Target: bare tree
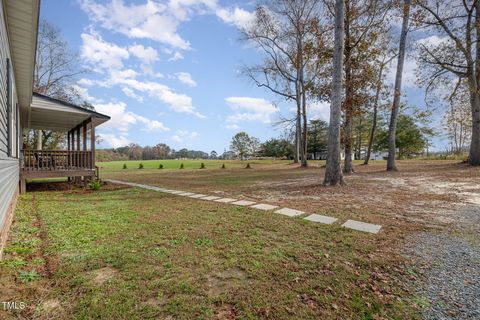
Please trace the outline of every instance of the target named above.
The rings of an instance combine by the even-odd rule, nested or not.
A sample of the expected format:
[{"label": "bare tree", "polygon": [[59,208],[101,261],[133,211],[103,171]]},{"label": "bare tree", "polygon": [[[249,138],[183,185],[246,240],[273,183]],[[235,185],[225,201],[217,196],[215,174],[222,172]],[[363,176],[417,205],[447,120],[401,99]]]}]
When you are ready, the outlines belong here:
[{"label": "bare tree", "polygon": [[426,27],[442,36],[442,41],[435,43],[421,43],[421,50],[420,61],[423,71],[423,79],[427,86],[427,94],[433,91],[437,85],[445,81],[466,80],[469,88],[469,100],[471,111],[471,140],[468,160],[471,165],[480,166],[480,32],[480,1],[476,0],[451,1],[433,0],[423,0],[418,3],[420,10],[417,21],[421,26]]},{"label": "bare tree", "polygon": [[345,31],[344,28],[344,11],[345,5],[344,0],[336,0],[335,7],[335,26],[333,66],[331,103],[330,112],[330,118],[328,140],[328,150],[325,175],[323,184],[327,186],[344,185],[342,170],[340,164],[340,136],[341,110],[343,91],[343,87],[342,80],[343,76],[344,42]]},{"label": "bare tree", "polygon": [[[77,55],[71,53],[65,40],[63,40],[59,29],[49,23],[45,20],[42,20],[39,25],[36,56],[34,75],[33,91],[42,94],[69,102],[73,102],[80,99],[78,94],[72,85],[72,81],[75,76],[85,71],[78,69]],[[37,149],[41,149],[47,144],[53,149],[62,141],[64,134],[56,132],[38,130],[35,137]]]},{"label": "bare tree", "polygon": [[397,67],[395,81],[394,96],[390,119],[388,143],[389,141],[389,148],[387,164],[387,171],[397,171],[396,162],[396,130],[398,114],[400,106],[403,70],[406,52],[406,42],[409,24],[411,0],[404,0],[403,11],[403,19],[399,47]]},{"label": "bare tree", "polygon": [[445,99],[448,104],[448,109],[443,120],[444,127],[447,131],[447,135],[450,145],[450,152],[457,155],[463,153],[468,145],[468,142],[471,137],[471,110],[469,98],[469,93],[467,81],[465,80],[459,83],[459,87],[455,88],[454,92]]},{"label": "bare tree", "polygon": [[318,21],[320,0],[268,0],[264,6],[258,6],[256,10],[256,18],[253,25],[243,30],[243,40],[254,43],[265,55],[264,61],[259,65],[245,68],[244,73],[259,87],[265,88],[285,99],[296,103],[295,131],[295,163],[300,156],[302,166],[307,166],[307,86],[314,81],[316,74],[312,69],[315,65],[313,61],[315,56],[311,51],[313,44],[317,39],[318,34],[316,34]]}]

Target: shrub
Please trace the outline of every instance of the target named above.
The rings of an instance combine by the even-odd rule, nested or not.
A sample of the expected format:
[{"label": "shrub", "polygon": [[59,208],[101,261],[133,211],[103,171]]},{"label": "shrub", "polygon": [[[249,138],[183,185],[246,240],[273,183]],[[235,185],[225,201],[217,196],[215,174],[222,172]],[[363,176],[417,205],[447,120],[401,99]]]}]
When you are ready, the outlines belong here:
[{"label": "shrub", "polygon": [[181,162],[180,169],[184,169],[184,164],[182,163]]},{"label": "shrub", "polygon": [[138,167],[138,169],[143,169],[144,168],[143,163],[140,163]]},{"label": "shrub", "polygon": [[223,163],[221,168],[223,169],[226,169],[225,163],[224,165]]},{"label": "shrub", "polygon": [[158,170],[159,169],[163,169],[163,164],[159,164]]},{"label": "shrub", "polygon": [[200,169],[205,169],[206,168],[204,163],[202,162],[200,166]]},{"label": "shrub", "polygon": [[89,189],[93,190],[97,190],[101,188],[102,186],[102,184],[100,180],[98,179],[94,180],[92,180],[88,185]]},{"label": "shrub", "polygon": [[247,169],[251,169],[250,163],[247,163],[246,167],[244,168]]},{"label": "shrub", "polygon": [[127,169],[127,166],[125,162],[123,165],[123,169]]}]

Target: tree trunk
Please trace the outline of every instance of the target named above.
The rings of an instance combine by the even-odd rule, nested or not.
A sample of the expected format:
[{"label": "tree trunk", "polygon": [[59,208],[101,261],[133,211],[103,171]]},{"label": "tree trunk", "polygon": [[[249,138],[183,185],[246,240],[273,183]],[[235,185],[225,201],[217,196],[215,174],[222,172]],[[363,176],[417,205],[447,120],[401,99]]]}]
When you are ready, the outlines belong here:
[{"label": "tree trunk", "polygon": [[378,78],[378,81],[374,100],[372,126],[369,139],[367,153],[364,163],[364,165],[368,165],[370,157],[371,157],[371,152],[375,135],[377,123],[378,113],[378,103],[380,95],[382,84],[383,70],[385,65],[383,62],[380,67]]},{"label": "tree trunk", "polygon": [[336,0],[335,5],[335,31],[334,50],[333,63],[332,88],[330,120],[328,142],[328,150],[325,175],[324,180],[324,185],[329,186],[344,185],[343,176],[340,164],[340,133],[341,111],[343,88],[342,82],[343,72],[344,36],[344,0]]},{"label": "tree trunk", "polygon": [[354,172],[351,159],[352,149],[353,120],[352,100],[353,90],[351,66],[350,30],[350,4],[349,0],[345,0],[345,45],[344,49],[345,59],[345,80],[346,96],[344,105],[345,109],[344,141],[345,160],[344,163],[344,173],[349,174]]},{"label": "tree trunk", "polygon": [[480,73],[480,3],[478,0],[475,5],[476,15],[476,23],[475,27],[476,31],[476,55],[475,68],[471,74],[469,81],[471,89],[470,97],[472,122],[472,130],[470,147],[468,160],[470,165],[476,166],[480,166],[480,91],[479,89]]},{"label": "tree trunk", "polygon": [[303,88],[302,99],[302,119],[303,123],[302,134],[302,157],[301,166],[303,167],[307,167],[307,119],[306,110],[305,91]]},{"label": "tree trunk", "polygon": [[410,11],[410,6],[411,0],[404,0],[402,29],[401,32],[399,50],[398,62],[397,66],[395,82],[394,99],[391,114],[389,128],[389,136],[388,141],[389,145],[387,167],[387,171],[397,171],[395,157],[396,159],[396,129],[398,114],[400,106],[401,92],[402,78],[406,47],[406,41],[408,30]]},{"label": "tree trunk", "polygon": [[37,134],[36,149],[38,150],[42,150],[43,142],[43,131],[41,130],[37,130]]},{"label": "tree trunk", "polygon": [[300,135],[300,116],[298,112],[298,104],[297,106],[297,114],[295,124],[295,137],[294,150],[294,163],[299,163],[299,149],[300,145],[299,141]]},{"label": "tree trunk", "polygon": [[357,145],[356,156],[357,160],[360,160],[362,155],[362,142],[363,144],[362,137],[362,118],[360,115],[358,124],[358,128],[357,135],[358,133],[357,141]]},{"label": "tree trunk", "polygon": [[472,113],[472,130],[470,147],[469,154],[469,164],[476,166],[480,166],[480,94],[477,92],[471,94],[471,98],[470,98]]},{"label": "tree trunk", "polygon": [[299,99],[301,106],[302,123],[301,146],[301,167],[307,167],[307,121],[306,100],[306,96],[304,80],[303,55],[303,44],[300,39],[298,44],[299,60],[299,92],[298,92],[300,99]]}]

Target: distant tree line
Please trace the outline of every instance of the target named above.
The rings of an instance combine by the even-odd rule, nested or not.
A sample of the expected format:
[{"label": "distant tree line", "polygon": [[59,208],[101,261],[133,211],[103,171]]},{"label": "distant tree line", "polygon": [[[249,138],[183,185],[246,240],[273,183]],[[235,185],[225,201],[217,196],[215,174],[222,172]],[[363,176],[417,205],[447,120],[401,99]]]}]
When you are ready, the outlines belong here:
[{"label": "distant tree line", "polygon": [[154,146],[145,146],[143,147],[134,143],[132,143],[127,146],[116,148],[97,150],[96,157],[98,161],[107,161],[130,160],[143,160],[178,159],[184,158],[191,159],[204,159],[217,158],[217,153],[213,150],[210,154],[202,151],[193,150],[189,150],[185,148],[178,150],[173,149],[164,143],[160,143]]},{"label": "distant tree line", "polygon": [[[229,150],[219,153],[213,150],[209,153],[203,151],[184,149],[176,150],[164,143],[159,143],[154,146],[143,146],[133,143],[123,147],[97,150],[96,156],[98,161],[141,160],[186,159],[244,159],[264,157],[279,159],[295,159],[295,134],[287,133],[282,137],[272,138],[263,142],[245,132],[239,132],[232,137]],[[397,137],[396,135],[398,154],[400,158],[410,158],[422,154],[428,148],[430,139],[435,133],[429,125],[429,114],[415,110],[411,115],[401,114],[398,120]],[[308,137],[306,158],[311,159],[325,159],[327,152],[329,124],[322,120],[310,120],[307,127]],[[358,122],[353,131],[353,150],[354,158],[358,160],[364,160],[368,154],[370,128],[367,124],[371,120],[366,118]],[[378,118],[378,128],[375,133],[375,142],[371,148],[375,152],[388,150],[388,127],[387,116],[383,115]]]},{"label": "distant tree line", "polygon": [[[429,114],[414,109],[411,115],[401,114],[398,120],[397,137],[396,135],[398,154],[399,158],[411,158],[423,154],[428,147],[432,138],[435,134],[434,130],[429,126]],[[244,159],[248,158],[263,157],[286,159],[295,159],[295,148],[294,135],[290,134],[286,137],[272,138],[262,143],[256,138],[249,135],[245,132],[240,132],[233,137],[231,142],[229,158]],[[310,120],[307,127],[307,151],[306,158],[311,159],[325,159],[327,152],[329,124],[322,120]],[[353,129],[352,137],[353,141],[352,148],[354,159],[361,160],[367,160],[370,141],[369,136],[371,131],[367,114],[364,119],[360,119]],[[388,129],[387,114],[378,118],[378,128],[375,132],[375,139],[371,149],[375,152],[384,152],[388,150]]]}]

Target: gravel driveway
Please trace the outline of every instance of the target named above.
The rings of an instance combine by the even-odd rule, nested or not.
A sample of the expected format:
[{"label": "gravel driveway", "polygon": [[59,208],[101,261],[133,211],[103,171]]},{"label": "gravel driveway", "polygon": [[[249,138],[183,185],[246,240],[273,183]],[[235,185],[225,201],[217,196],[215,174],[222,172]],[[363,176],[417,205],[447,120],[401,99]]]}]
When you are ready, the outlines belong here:
[{"label": "gravel driveway", "polygon": [[[414,259],[416,269],[420,273],[416,287],[417,295],[425,300],[424,319],[432,320],[455,319],[480,319],[480,247],[466,240],[457,237],[424,232],[415,235],[406,241],[409,245],[406,254]],[[462,227],[475,237],[480,237],[476,223],[480,218],[480,207],[459,207],[459,215],[470,217],[471,225]]]}]

